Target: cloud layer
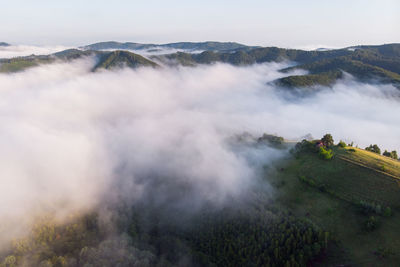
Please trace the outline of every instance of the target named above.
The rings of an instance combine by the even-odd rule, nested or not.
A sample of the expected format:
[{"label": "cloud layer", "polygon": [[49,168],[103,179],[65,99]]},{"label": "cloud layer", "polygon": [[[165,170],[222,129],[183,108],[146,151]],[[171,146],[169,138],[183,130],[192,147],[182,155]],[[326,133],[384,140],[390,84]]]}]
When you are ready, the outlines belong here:
[{"label": "cloud layer", "polygon": [[0,58],[10,58],[24,56],[28,56],[33,54],[38,55],[45,55],[54,53],[68,49],[71,47],[59,46],[41,46],[19,45],[11,45],[9,46],[0,46]]},{"label": "cloud layer", "polygon": [[21,226],[39,213],[53,211],[59,218],[71,212],[86,211],[105,201],[123,200],[133,203],[140,201],[159,207],[176,208],[189,207],[193,210],[207,202],[222,203],[227,199],[241,196],[257,182],[257,167],[282,157],[283,152],[270,148],[254,150],[236,146],[229,141],[233,135],[248,132],[257,136],[264,132],[273,133],[295,140],[309,133],[318,138],[329,131],[338,140],[352,141],[362,146],[377,142],[383,148],[400,150],[400,109],[398,91],[390,86],[360,84],[347,77],[330,89],[325,89],[306,97],[296,97],[268,83],[283,75],[277,71],[285,65],[275,63],[246,67],[237,67],[221,64],[192,68],[130,69],[93,73],[89,71],[94,62],[91,58],[67,63],[60,63],[34,68],[21,73],[0,75],[0,163],[0,186],[4,189],[0,197],[0,220],[10,224],[0,226],[0,233],[13,235],[21,229],[9,226],[18,222]]}]

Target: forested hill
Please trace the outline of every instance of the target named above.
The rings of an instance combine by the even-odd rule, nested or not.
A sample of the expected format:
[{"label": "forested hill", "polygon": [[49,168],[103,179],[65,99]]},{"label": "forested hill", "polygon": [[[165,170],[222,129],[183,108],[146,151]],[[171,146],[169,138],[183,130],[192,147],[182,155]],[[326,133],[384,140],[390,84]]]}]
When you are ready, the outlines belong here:
[{"label": "forested hill", "polygon": [[288,76],[277,81],[277,84],[288,87],[308,87],[316,85],[331,85],[346,72],[363,81],[377,80],[380,82],[391,83],[400,88],[400,44],[387,44],[378,46],[361,46],[325,51],[308,51],[292,49],[286,49],[274,47],[254,48],[247,51],[243,50],[232,52],[222,52],[207,51],[197,54],[193,54],[180,52],[168,55],[156,56],[152,57],[167,62],[172,60],[180,64],[190,66],[198,64],[210,64],[218,62],[222,62],[237,65],[249,65],[257,63],[271,62],[290,61],[297,63],[296,66],[283,70],[285,73],[295,69],[303,69],[308,71],[308,74],[295,76]]},{"label": "forested hill", "polygon": [[176,49],[189,50],[212,51],[224,51],[249,48],[254,48],[254,46],[248,46],[234,42],[213,42],[209,41],[205,42],[181,42],[162,44],[144,44],[140,43],[126,42],[122,43],[113,41],[107,42],[100,42],[81,47],[86,50],[113,50],[117,49],[122,50],[137,50],[160,49]]},{"label": "forested hill", "polygon": [[[175,65],[192,66],[200,64],[212,64],[220,62],[239,66],[243,66],[268,62],[293,62],[294,66],[282,70],[287,76],[276,81],[276,85],[292,88],[313,87],[319,85],[330,86],[343,76],[345,72],[364,82],[376,82],[392,84],[400,89],[400,44],[389,44],[374,46],[360,46],[331,50],[318,50],[310,51],[272,47],[252,47],[234,43],[207,42],[197,43],[186,42],[158,45],[148,44],[105,42],[86,46],[82,49],[70,49],[49,55],[21,57],[9,59],[0,59],[0,72],[14,72],[23,70],[30,67],[53,62],[57,60],[70,60],[84,56],[93,55],[97,56],[101,62],[108,59],[104,62],[94,66],[93,71],[101,68],[110,69],[120,67],[125,67],[135,68],[143,66],[157,66],[157,62],[167,66]],[[170,54],[154,55],[145,57],[125,50],[139,50],[160,49],[160,47],[186,50],[188,52],[178,52]],[[301,75],[290,75],[292,70],[303,69],[308,73]],[[190,53],[195,50],[206,50],[200,53]],[[114,51],[103,51],[110,49]]]},{"label": "forested hill", "polygon": [[22,71],[29,68],[45,64],[50,64],[56,61],[68,61],[80,58],[91,56],[97,57],[97,63],[93,66],[92,71],[97,71],[101,69],[105,69],[109,70],[119,68],[127,67],[131,68],[144,67],[157,67],[158,64],[140,55],[126,51],[95,51],[89,50],[69,49],[54,54],[37,56],[34,55],[25,57],[19,57],[8,59],[0,59],[0,73],[8,73]]}]

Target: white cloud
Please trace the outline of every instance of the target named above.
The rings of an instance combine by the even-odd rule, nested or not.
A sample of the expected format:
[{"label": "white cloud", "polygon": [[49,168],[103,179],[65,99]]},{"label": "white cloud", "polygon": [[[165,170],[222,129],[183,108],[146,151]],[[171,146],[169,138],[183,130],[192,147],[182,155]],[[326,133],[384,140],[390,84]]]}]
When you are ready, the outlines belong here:
[{"label": "white cloud", "polygon": [[257,180],[255,163],[268,163],[282,156],[282,152],[269,148],[238,153],[227,140],[233,135],[246,131],[260,136],[263,132],[276,133],[290,139],[296,139],[308,133],[318,137],[328,132],[332,133],[335,139],[351,140],[363,147],[375,142],[385,149],[400,149],[400,127],[398,91],[390,86],[360,84],[350,79],[343,80],[330,89],[302,98],[293,98],[267,83],[283,75],[277,71],[285,65],[275,63],[245,67],[237,67],[221,64],[191,68],[172,68],[107,71],[95,73],[89,71],[94,62],[90,58],[69,63],[58,63],[35,68],[20,73],[0,75],[0,186],[4,189],[0,197],[0,221],[10,223],[0,228],[1,236],[6,237],[5,233],[15,234],[18,229],[9,225],[22,225],[22,219],[28,220],[40,210],[53,211],[62,217],[65,213],[90,209],[105,200],[146,201],[152,205],[166,205],[171,208],[189,206],[193,209],[205,202],[223,203],[226,198],[241,196]]},{"label": "white cloud", "polygon": [[70,48],[72,47],[60,46],[40,46],[18,45],[11,45],[9,46],[0,46],[0,59],[3,58],[10,58],[24,56],[28,56],[33,54],[38,55],[46,55],[54,53],[65,50]]}]

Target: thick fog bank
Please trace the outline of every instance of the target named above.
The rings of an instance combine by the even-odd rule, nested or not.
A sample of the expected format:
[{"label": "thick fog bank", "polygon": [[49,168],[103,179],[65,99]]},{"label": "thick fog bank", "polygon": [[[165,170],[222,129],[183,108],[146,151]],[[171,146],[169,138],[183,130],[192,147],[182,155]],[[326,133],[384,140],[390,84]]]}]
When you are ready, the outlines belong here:
[{"label": "thick fog bank", "polygon": [[12,45],[8,46],[0,46],[0,59],[3,58],[9,58],[25,56],[29,56],[33,54],[36,55],[46,55],[62,51],[70,48],[72,47],[58,46],[42,46],[22,45]]},{"label": "thick fog bank", "polygon": [[[336,140],[353,141],[361,146],[377,143],[384,149],[400,149],[400,106],[396,89],[390,86],[360,84],[349,78],[339,82],[331,89],[324,89],[307,97],[295,98],[289,93],[268,83],[284,75],[277,71],[286,66],[277,63],[240,67],[221,64],[191,68],[171,68],[107,71],[95,73],[89,72],[94,63],[90,58],[67,63],[52,64],[31,69],[21,73],[0,75],[0,185],[3,191],[0,197],[0,221],[9,223],[0,226],[0,235],[6,239],[22,229],[23,224],[42,212],[53,212],[60,218],[71,212],[87,211],[105,201],[125,200],[129,203],[144,202],[160,207],[196,210],[205,203],[223,204],[228,199],[239,198],[260,181],[258,168],[282,157],[284,152],[268,147],[255,149],[232,146],[232,136],[246,132],[258,136],[265,132],[281,135],[288,139],[297,140],[309,133],[318,138],[329,131]],[[266,193],[270,193],[266,184]]]}]

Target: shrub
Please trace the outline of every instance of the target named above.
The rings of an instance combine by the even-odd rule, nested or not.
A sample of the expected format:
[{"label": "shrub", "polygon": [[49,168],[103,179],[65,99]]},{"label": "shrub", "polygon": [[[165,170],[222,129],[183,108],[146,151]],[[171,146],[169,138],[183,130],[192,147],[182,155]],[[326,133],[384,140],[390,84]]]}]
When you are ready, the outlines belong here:
[{"label": "shrub", "polygon": [[313,143],[304,139],[302,141],[297,143],[294,150],[295,152],[312,151],[314,146]]},{"label": "shrub", "polygon": [[308,178],[302,175],[300,175],[299,178],[299,180],[313,187],[316,187],[316,184],[314,180],[310,178]]},{"label": "shrub", "polygon": [[386,150],[385,150],[382,155],[392,158],[397,160],[398,158],[397,151],[395,150],[391,152],[389,152]]},{"label": "shrub", "polygon": [[[372,203],[362,200],[360,202],[359,200],[358,206],[361,212],[367,215],[367,214],[374,213],[380,215],[384,214],[385,211],[382,211],[382,206],[379,204]],[[390,211],[390,208],[389,209]]]},{"label": "shrub", "polygon": [[383,213],[383,216],[388,217],[392,216],[392,211],[390,207],[386,207]]},{"label": "shrub", "polygon": [[371,231],[375,230],[378,226],[379,222],[377,218],[373,216],[369,217],[365,223],[365,228],[366,226],[367,231]]},{"label": "shrub", "polygon": [[328,160],[332,159],[333,155],[333,151],[330,149],[326,150],[325,148],[321,147],[319,149],[319,156],[323,159]]},{"label": "shrub", "polygon": [[338,146],[343,148],[346,147],[346,143],[345,142],[341,140],[338,144]]},{"label": "shrub", "polygon": [[380,149],[377,145],[377,144],[372,145],[372,143],[370,146],[365,148],[365,150],[379,154],[381,154],[381,150]]}]

